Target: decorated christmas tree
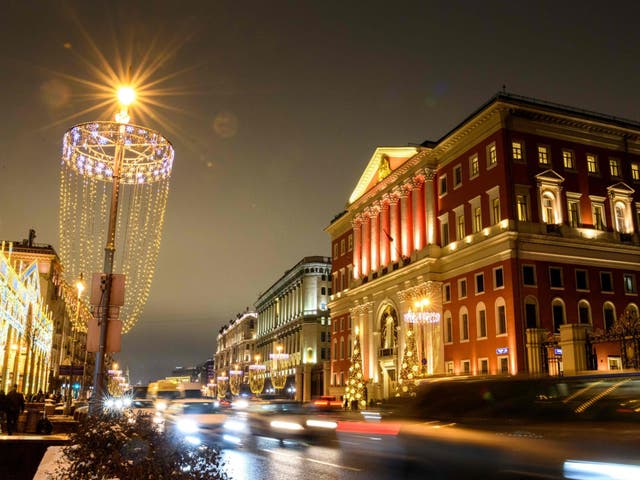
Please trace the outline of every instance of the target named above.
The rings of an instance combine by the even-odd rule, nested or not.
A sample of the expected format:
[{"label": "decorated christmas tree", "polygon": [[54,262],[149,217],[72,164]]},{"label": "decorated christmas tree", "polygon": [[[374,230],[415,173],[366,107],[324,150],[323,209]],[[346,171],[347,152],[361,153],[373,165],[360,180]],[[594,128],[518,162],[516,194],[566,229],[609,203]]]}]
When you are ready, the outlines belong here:
[{"label": "decorated christmas tree", "polygon": [[365,408],[366,406],[365,383],[362,371],[362,357],[358,332],[356,327],[356,333],[351,360],[351,364],[347,381],[346,394],[346,398],[349,406],[354,405],[353,401],[357,401],[358,408]]},{"label": "decorated christmas tree", "polygon": [[415,396],[416,392],[417,381],[419,377],[420,367],[418,363],[415,336],[415,332],[411,323],[409,323],[406,333],[405,347],[400,371],[396,389],[396,397]]}]

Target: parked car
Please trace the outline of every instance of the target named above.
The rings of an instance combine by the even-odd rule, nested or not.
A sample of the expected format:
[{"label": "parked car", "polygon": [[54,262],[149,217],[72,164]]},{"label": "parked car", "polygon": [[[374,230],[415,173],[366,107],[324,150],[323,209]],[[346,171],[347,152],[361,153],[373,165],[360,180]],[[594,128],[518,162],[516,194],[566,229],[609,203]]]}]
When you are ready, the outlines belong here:
[{"label": "parked car", "polygon": [[476,378],[430,382],[420,388],[415,398],[388,422],[397,427],[389,430],[390,436],[396,436],[403,457],[403,478],[481,478],[566,478],[577,479],[640,478],[640,375],[623,375],[529,378]]}]

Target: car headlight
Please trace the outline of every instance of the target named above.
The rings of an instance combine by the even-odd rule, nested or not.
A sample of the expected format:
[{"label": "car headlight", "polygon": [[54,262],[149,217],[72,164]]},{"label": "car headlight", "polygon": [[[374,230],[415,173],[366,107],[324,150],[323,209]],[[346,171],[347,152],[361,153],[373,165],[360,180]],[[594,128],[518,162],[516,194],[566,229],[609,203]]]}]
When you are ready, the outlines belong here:
[{"label": "car headlight", "polygon": [[167,402],[163,401],[157,401],[155,404],[155,406],[156,410],[161,411],[163,411],[167,409]]},{"label": "car headlight", "polygon": [[244,409],[248,408],[249,404],[249,402],[245,399],[239,399],[235,401],[231,405],[233,409]]},{"label": "car headlight", "polygon": [[304,427],[298,423],[282,421],[271,421],[270,426],[275,429],[280,429],[284,430],[297,431],[304,430]]},{"label": "car headlight", "polygon": [[177,429],[181,432],[185,434],[190,434],[197,433],[198,429],[198,425],[194,420],[190,419],[180,419],[176,424]]},{"label": "car headlight", "polygon": [[246,423],[241,421],[233,420],[227,420],[223,425],[224,429],[229,431],[236,432],[242,432],[246,430]]},{"label": "car headlight", "polygon": [[337,422],[334,421],[318,420],[311,419],[306,421],[306,425],[309,427],[328,429],[336,429],[337,427]]}]

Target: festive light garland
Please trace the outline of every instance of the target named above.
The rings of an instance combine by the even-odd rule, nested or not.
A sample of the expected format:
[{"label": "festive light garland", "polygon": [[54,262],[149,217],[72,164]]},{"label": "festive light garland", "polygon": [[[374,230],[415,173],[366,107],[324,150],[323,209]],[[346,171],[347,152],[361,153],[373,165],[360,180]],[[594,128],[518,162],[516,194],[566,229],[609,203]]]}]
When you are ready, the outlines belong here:
[{"label": "festive light garland", "polygon": [[[123,333],[129,331],[136,323],[148,298],[159,251],[174,157],[174,149],[170,142],[157,132],[143,127],[127,124],[122,135],[119,122],[90,122],[76,125],[64,134],[62,148],[59,219],[60,223],[60,256],[65,267],[65,278],[70,284],[82,274],[89,274],[103,271],[103,258],[108,225],[108,212],[113,181],[118,181],[120,185],[119,206],[116,219],[115,266],[114,271],[125,275],[126,304],[120,309],[120,318],[123,322]],[[120,175],[114,179],[116,147],[119,141],[122,145],[123,153]]]}]

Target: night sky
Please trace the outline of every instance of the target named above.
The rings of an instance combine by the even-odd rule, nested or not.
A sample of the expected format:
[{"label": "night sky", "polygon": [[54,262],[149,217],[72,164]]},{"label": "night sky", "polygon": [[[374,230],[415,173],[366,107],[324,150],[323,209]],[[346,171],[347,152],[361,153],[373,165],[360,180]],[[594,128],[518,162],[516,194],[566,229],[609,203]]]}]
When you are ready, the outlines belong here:
[{"label": "night sky", "polygon": [[136,71],[146,58],[161,60],[150,78],[164,94],[150,116],[132,116],[132,121],[159,130],[173,142],[176,152],[162,245],[149,301],[137,326],[125,336],[119,360],[130,368],[132,382],[146,381],[169,375],[175,365],[189,366],[213,356],[218,328],[246,307],[304,255],[330,255],[329,237],[323,230],[343,207],[377,146],[402,146],[439,138],[501,89],[523,95],[640,121],[640,29],[640,2],[562,1],[318,1],[67,1],[1,0],[0,11],[0,239],[22,240],[34,227],[38,242],[58,246],[58,201],[61,140],[65,130],[82,121],[111,119],[113,108],[79,113],[99,103],[98,90],[84,81],[104,84],[98,72],[105,71],[100,55],[116,69]]}]

